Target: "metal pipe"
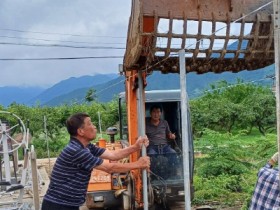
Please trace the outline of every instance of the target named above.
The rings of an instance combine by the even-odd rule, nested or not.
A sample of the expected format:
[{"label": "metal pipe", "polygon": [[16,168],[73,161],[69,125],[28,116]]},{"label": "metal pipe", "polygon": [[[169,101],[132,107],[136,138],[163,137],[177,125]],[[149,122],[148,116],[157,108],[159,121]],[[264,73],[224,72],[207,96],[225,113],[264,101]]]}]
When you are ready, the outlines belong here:
[{"label": "metal pipe", "polygon": [[[279,14],[280,10],[280,0],[275,0],[273,1],[274,19],[274,41],[275,61],[275,68],[276,88],[276,105],[277,125],[277,135],[278,149],[278,153],[280,149],[280,98],[279,94],[280,86],[280,76],[279,72],[280,68],[279,56],[280,40],[280,36],[279,32],[280,26],[280,18]],[[279,169],[279,174],[280,172],[280,164],[279,164],[278,165]],[[279,190],[280,188],[280,179],[279,181]],[[279,163],[279,155],[278,156],[278,163]]]},{"label": "metal pipe", "polygon": [[181,99],[181,110],[182,130],[182,144],[183,150],[182,148],[183,154],[183,159],[184,177],[184,181],[185,201],[185,210],[191,210],[190,191],[190,178],[189,165],[190,167],[189,158],[189,129],[188,129],[190,125],[188,124],[189,122],[187,119],[188,110],[187,109],[188,100],[187,102],[186,78],[185,57],[185,50],[180,50],[179,53],[180,73],[180,79]]},{"label": "metal pipe", "polygon": [[101,123],[101,116],[99,110],[98,112],[99,126],[100,137],[102,138],[102,134]]},{"label": "metal pipe", "polygon": [[47,123],[47,118],[44,114],[43,121],[44,119],[44,128],[45,136],[47,147],[47,152],[49,164],[49,170],[51,168],[50,157],[49,142],[48,136]]},{"label": "metal pipe", "polygon": [[[138,118],[138,132],[140,136],[144,136],[145,134],[145,116],[144,101],[145,103],[144,95],[143,80],[141,71],[138,71],[138,83],[137,98]],[[144,210],[148,210],[148,195],[147,176],[147,171],[145,170],[142,171],[143,191],[143,196],[144,206]],[[143,144],[141,152],[142,156],[146,156],[147,154],[146,148]]]}]

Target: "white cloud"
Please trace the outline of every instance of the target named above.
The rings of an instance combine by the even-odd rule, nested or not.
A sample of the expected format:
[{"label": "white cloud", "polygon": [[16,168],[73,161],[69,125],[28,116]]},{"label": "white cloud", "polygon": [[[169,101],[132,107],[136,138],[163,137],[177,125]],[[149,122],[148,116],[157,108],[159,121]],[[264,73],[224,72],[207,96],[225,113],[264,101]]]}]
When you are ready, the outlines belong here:
[{"label": "white cloud", "polygon": [[[131,7],[130,0],[103,0],[98,2],[90,0],[6,0],[0,0],[0,7],[0,42],[28,43],[47,44],[60,44],[90,46],[90,44],[60,42],[64,41],[89,42],[96,46],[97,44],[110,47],[125,47],[126,36]],[[52,61],[0,61],[0,86],[50,86],[64,79],[75,76],[89,75],[93,75],[97,73],[118,73],[118,64],[122,63],[122,59],[93,59],[91,60],[74,60]],[[0,58],[31,58],[64,57],[101,56],[124,56],[124,50],[101,50],[64,48],[19,46],[7,45],[0,45]],[[2,29],[9,29],[38,32],[47,32],[42,34],[38,33],[21,33]],[[83,36],[63,36],[59,34],[75,34]],[[32,39],[15,39],[2,36],[29,38]],[[51,42],[41,41],[36,39],[58,40]],[[123,43],[118,45],[106,44],[107,43]],[[94,35],[87,38],[86,35]],[[49,32],[58,34],[47,34]],[[124,37],[122,38],[113,38],[115,37]]]}]

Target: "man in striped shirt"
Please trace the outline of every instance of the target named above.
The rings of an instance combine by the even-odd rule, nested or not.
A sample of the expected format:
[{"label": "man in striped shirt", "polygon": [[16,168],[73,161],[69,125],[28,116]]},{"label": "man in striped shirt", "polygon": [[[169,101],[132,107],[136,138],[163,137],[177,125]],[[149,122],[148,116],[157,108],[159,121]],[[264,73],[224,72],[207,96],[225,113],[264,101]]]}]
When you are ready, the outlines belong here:
[{"label": "man in striped shirt", "polygon": [[53,169],[48,190],[44,198],[42,205],[42,210],[79,210],[79,208],[85,201],[86,192],[92,169],[95,168],[110,173],[117,173],[126,172],[135,169],[148,169],[150,166],[150,160],[148,156],[139,158],[138,161],[124,164],[115,162],[113,163],[103,162],[103,159],[118,160],[126,157],[132,153],[140,150],[143,144],[147,147],[149,143],[147,137],[139,137],[135,144],[123,149],[115,151],[116,150],[107,150],[103,148],[100,148],[90,143],[96,136],[96,128],[91,121],[90,116],[85,113],[77,113],[68,118],[66,122],[66,126],[69,134],[70,134],[70,142],[63,150],[57,159]]}]

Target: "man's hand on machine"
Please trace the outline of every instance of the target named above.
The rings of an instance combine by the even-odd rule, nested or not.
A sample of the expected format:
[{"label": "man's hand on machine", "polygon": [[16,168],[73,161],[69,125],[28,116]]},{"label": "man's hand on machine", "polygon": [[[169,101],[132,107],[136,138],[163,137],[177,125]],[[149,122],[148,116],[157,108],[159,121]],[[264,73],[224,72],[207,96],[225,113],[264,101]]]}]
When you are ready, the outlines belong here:
[{"label": "man's hand on machine", "polygon": [[148,156],[143,156],[145,157],[140,157],[137,162],[139,165],[139,167],[137,168],[145,169],[149,171],[150,167],[150,157]]},{"label": "man's hand on machine", "polygon": [[149,143],[149,141],[146,135],[144,136],[139,136],[137,140],[134,145],[136,146],[139,151],[142,147],[143,144],[145,147],[148,147]]}]

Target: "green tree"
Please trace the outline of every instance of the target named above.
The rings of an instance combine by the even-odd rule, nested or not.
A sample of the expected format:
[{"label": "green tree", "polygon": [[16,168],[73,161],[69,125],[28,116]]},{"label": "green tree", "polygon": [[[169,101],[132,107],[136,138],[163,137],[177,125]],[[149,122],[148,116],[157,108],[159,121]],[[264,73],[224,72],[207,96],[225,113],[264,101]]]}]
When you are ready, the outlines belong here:
[{"label": "green tree", "polygon": [[250,132],[251,131],[253,127],[257,127],[260,132],[264,135],[270,129],[275,129],[276,127],[276,113],[275,103],[276,103],[274,95],[272,94],[270,90],[266,90],[265,89],[257,91],[245,99],[244,103],[244,107],[246,107],[246,112],[244,112],[240,113],[240,124],[244,126],[249,127],[248,131]]},{"label": "green tree", "polygon": [[92,88],[90,88],[87,92],[85,97],[85,101],[90,102],[96,101],[97,97],[96,92],[96,90]]},{"label": "green tree", "polygon": [[190,102],[193,127],[194,133],[200,135],[203,133],[203,129],[207,128],[218,131],[223,131],[232,132],[232,129],[236,128],[243,129],[247,129],[249,133],[253,127],[257,127],[264,136],[268,129],[275,127],[275,97],[269,88],[253,84],[245,84],[239,79],[235,85],[228,84],[225,80],[211,85],[211,91],[207,91],[202,97],[195,99]]}]

